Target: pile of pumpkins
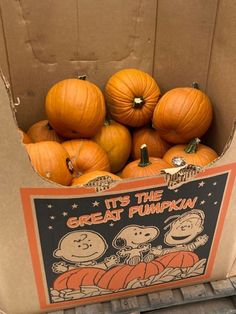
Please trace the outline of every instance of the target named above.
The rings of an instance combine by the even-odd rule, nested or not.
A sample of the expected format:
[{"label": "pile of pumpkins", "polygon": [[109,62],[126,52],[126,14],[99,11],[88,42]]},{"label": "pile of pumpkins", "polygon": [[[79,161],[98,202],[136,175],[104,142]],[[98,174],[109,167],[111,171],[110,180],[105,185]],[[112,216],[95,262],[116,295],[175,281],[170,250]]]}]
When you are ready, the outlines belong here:
[{"label": "pile of pumpkins", "polygon": [[184,163],[191,164],[202,167],[210,163],[218,157],[217,153],[209,147],[199,143],[201,138],[207,131],[212,121],[212,106],[208,96],[199,89],[196,83],[191,87],[175,88],[170,90],[161,96],[160,88],[154,78],[139,69],[122,69],[111,76],[105,86],[104,94],[96,85],[86,80],[84,76],[77,79],[66,79],[57,83],[51,87],[46,96],[45,107],[47,118],[32,125],[26,133],[21,130],[22,138],[32,164],[35,170],[44,178],[62,185],[82,185],[100,176],[108,175],[116,181],[125,178],[144,177],[158,175],[162,169],[174,167]]}]

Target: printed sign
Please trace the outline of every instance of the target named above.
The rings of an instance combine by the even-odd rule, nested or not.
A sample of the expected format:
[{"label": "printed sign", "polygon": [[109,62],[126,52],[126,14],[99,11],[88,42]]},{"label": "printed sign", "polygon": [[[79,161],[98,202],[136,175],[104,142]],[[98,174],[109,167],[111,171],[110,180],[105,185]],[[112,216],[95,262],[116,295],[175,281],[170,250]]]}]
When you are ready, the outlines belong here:
[{"label": "printed sign", "polygon": [[218,243],[234,180],[234,172],[228,167],[219,167],[202,172],[193,180],[174,190],[168,189],[162,177],[141,179],[133,181],[120,183],[108,191],[97,193],[91,188],[63,188],[41,189],[25,188],[21,189],[27,231],[41,307],[46,308],[102,301],[112,298],[144,293],[156,290],[160,287],[172,287],[189,282],[193,282],[209,278],[213,265]]}]

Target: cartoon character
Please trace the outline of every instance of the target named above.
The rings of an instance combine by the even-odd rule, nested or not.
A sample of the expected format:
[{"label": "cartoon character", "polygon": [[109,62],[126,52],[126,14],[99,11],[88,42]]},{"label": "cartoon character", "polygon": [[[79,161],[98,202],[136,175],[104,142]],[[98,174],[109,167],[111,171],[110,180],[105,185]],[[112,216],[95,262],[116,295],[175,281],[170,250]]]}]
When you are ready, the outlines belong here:
[{"label": "cartoon character", "polygon": [[152,227],[148,227],[136,225],[129,225],[121,230],[114,239],[112,243],[114,247],[120,249],[116,254],[121,257],[125,257],[125,263],[132,265],[137,265],[140,261],[148,262],[153,259],[153,254],[151,255],[147,254],[144,258],[143,253],[150,251],[151,246],[149,242],[150,242],[157,238],[160,232],[158,228],[153,226]]},{"label": "cartoon character", "polygon": [[113,255],[109,257],[105,258],[103,262],[97,263],[96,260],[100,258],[107,250],[108,246],[104,238],[99,234],[97,232],[84,230],[81,230],[68,233],[63,237],[61,239],[59,243],[58,248],[54,251],[53,256],[57,258],[60,258],[66,261],[74,263],[73,265],[69,265],[64,262],[58,262],[53,264],[52,269],[55,273],[61,273],[73,269],[80,267],[95,267],[103,269],[107,269],[117,264],[119,260],[117,256]]},{"label": "cartoon character", "polygon": [[[205,245],[209,237],[205,234],[197,237],[204,229],[203,225],[204,223],[205,215],[203,211],[198,209],[194,209],[190,211],[181,215],[173,216],[168,218],[165,223],[171,219],[179,217],[173,221],[166,226],[165,226],[164,230],[169,229],[165,234],[164,241],[167,245],[175,247],[169,248],[162,248],[162,246],[153,247],[150,251],[150,254],[154,254],[155,257],[164,255],[168,253],[180,251],[193,251],[199,247]],[[190,242],[196,239],[194,242]]]}]

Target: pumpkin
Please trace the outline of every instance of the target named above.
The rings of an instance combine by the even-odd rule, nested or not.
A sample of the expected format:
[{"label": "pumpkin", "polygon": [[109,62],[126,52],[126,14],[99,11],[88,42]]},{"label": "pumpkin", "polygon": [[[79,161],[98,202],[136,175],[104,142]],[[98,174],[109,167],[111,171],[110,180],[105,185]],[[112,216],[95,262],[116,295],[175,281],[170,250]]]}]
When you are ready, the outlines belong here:
[{"label": "pumpkin", "polygon": [[158,274],[164,270],[164,266],[157,259],[147,263],[142,262],[134,266],[126,265],[128,264],[115,266],[107,270],[96,268],[88,267],[71,270],[67,272],[62,274],[54,281],[53,288],[57,290],[70,289],[74,289],[79,290],[81,286],[97,286],[104,289],[115,291],[126,288],[129,283],[135,280],[143,280]]},{"label": "pumpkin", "polygon": [[99,268],[91,267],[86,267],[82,268],[79,268],[70,270],[62,274],[55,280],[53,284],[53,288],[58,291],[66,289],[72,289],[79,290],[81,286],[92,286],[97,284],[97,282],[100,278],[105,272],[105,270]]},{"label": "pumpkin", "polygon": [[133,266],[125,264],[126,265],[119,265],[112,268],[106,271],[100,278],[97,282],[97,286],[101,288],[110,290],[115,291],[126,288],[129,283],[135,280],[144,280],[149,278],[160,273],[165,269],[162,263],[156,260],[152,261],[147,263],[143,262]]},{"label": "pumpkin", "polygon": [[106,171],[93,171],[84,174],[78,177],[73,178],[71,186],[80,185],[85,185],[90,182],[90,181],[95,180],[102,177],[107,178],[109,177],[110,179],[116,181],[116,180],[120,180],[122,179],[118,176]]},{"label": "pumpkin", "polygon": [[22,130],[19,128],[18,127],[18,132],[19,132],[21,137],[21,141],[25,144],[27,144],[32,143],[32,139]]},{"label": "pumpkin", "polygon": [[97,170],[106,171],[110,172],[110,165],[108,156],[104,149],[96,143],[91,140],[81,139],[75,139],[73,140],[69,140],[62,143],[62,145],[68,153],[72,162],[75,171],[78,175],[89,172]]},{"label": "pumpkin", "polygon": [[27,132],[27,135],[31,138],[33,142],[48,141],[53,141],[62,142],[63,140],[63,138],[59,136],[56,132],[51,126],[48,121],[49,120],[42,120],[35,123],[31,126]]},{"label": "pumpkin", "polygon": [[159,131],[160,136],[168,142],[178,144],[186,143],[193,138],[203,136],[208,129],[212,120],[212,105],[207,95],[198,89],[194,84],[195,88],[190,87],[178,88],[173,89],[165,93],[154,110],[152,123],[154,128]]},{"label": "pumpkin", "polygon": [[111,171],[115,173],[122,169],[126,163],[129,157],[131,150],[131,136],[129,131],[126,127],[119,123],[113,120],[109,120],[107,119],[104,123],[104,125],[95,136],[93,140],[97,143],[107,152],[111,167]]},{"label": "pumpkin", "polygon": [[143,177],[156,175],[160,174],[161,170],[165,168],[170,168],[170,165],[165,161],[159,158],[151,157],[149,159],[147,146],[148,145],[144,144],[141,147],[141,159],[140,159],[133,161],[126,165],[121,174],[121,178],[126,178]]},{"label": "pumpkin", "polygon": [[164,265],[164,267],[177,268],[182,268],[191,267],[196,263],[200,260],[199,259],[197,255],[193,252],[189,251],[180,251],[178,252],[171,252],[164,255],[156,259],[156,261],[158,261]]},{"label": "pumpkin", "polygon": [[144,143],[146,143],[149,149],[149,154],[150,156],[155,157],[162,158],[165,152],[170,148],[170,144],[169,144],[164,140],[160,137],[159,132],[152,128],[152,127],[145,126],[134,130],[132,137],[132,151],[131,155],[134,161],[135,160],[140,158],[140,146]]},{"label": "pumpkin", "polygon": [[25,145],[26,149],[28,153],[32,164],[35,170],[42,176],[51,181],[53,181],[59,184],[69,186],[72,180],[72,174],[73,170],[69,156],[69,155],[59,142],[51,141],[44,141],[42,142],[34,143]]},{"label": "pumpkin", "polygon": [[108,109],[112,117],[117,121],[123,124],[134,127],[142,126],[151,121],[154,109],[160,96],[160,91],[159,87],[153,78],[149,74],[137,69],[124,69],[117,72],[110,77],[105,87],[105,95],[107,102]]},{"label": "pumpkin", "polygon": [[164,160],[168,163],[174,166],[179,166],[178,161],[179,163],[179,159],[185,163],[190,164],[197,166],[203,167],[215,160],[218,156],[218,155],[214,150],[207,146],[202,144],[199,144],[200,140],[197,138],[193,140],[187,145],[182,144],[176,145],[172,147],[167,151],[163,157]]},{"label": "pumpkin", "polygon": [[101,127],[102,127],[105,116],[105,104],[103,94],[97,86],[90,82],[80,79],[67,79],[57,83],[51,87],[47,94],[45,107],[47,116],[50,124],[56,131],[60,135],[67,138],[86,138],[94,136]]}]

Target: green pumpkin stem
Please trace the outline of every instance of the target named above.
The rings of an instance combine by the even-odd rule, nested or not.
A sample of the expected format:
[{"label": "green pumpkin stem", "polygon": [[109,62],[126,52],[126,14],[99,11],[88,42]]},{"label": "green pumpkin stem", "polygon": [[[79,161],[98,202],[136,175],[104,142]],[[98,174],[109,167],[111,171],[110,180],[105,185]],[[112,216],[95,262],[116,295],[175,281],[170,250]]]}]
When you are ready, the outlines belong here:
[{"label": "green pumpkin stem", "polygon": [[192,86],[194,89],[198,89],[199,91],[199,84],[197,82],[193,82],[192,85]]},{"label": "green pumpkin stem", "polygon": [[133,107],[136,108],[141,108],[145,103],[145,101],[143,97],[141,96],[136,96],[138,97],[134,97],[133,103]]},{"label": "green pumpkin stem", "polygon": [[149,162],[149,157],[147,145],[146,144],[142,144],[141,147],[141,156],[140,161],[138,165],[140,167],[145,167],[151,164],[150,160]]},{"label": "green pumpkin stem", "polygon": [[189,142],[184,150],[185,152],[189,154],[194,153],[196,153],[198,146],[199,142],[200,144],[200,139],[198,138],[196,138],[194,139]]}]

